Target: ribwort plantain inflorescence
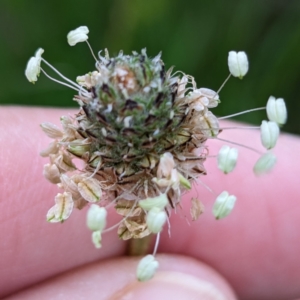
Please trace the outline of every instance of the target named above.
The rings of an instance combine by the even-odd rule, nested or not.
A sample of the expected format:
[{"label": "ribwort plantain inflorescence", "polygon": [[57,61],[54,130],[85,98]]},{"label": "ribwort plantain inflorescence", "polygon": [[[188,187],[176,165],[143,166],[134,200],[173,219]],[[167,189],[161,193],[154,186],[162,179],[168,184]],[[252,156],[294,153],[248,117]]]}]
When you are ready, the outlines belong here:
[{"label": "ribwort plantain inflorescence", "polygon": [[[228,58],[230,74],[218,92],[205,88],[198,88],[193,77],[180,71],[173,72],[173,68],[166,70],[160,54],[151,59],[144,50],[126,56],[122,51],[115,57],[110,57],[107,50],[96,57],[87,41],[89,29],[85,26],[81,26],[67,34],[68,42],[72,47],[79,42],[87,42],[92,54],[96,61],[95,70],[77,78],[76,83],[64,76],[42,57],[44,50],[40,48],[29,61],[25,73],[28,80],[35,83],[41,71],[51,79],[78,92],[73,98],[79,105],[79,111],[73,116],[61,116],[62,129],[50,123],[41,123],[41,128],[54,141],[40,154],[44,157],[49,157],[49,162],[44,167],[44,176],[64,191],[55,197],[55,205],[47,212],[47,220],[52,223],[64,221],[69,218],[74,207],[80,209],[90,204],[87,216],[87,225],[92,231],[92,241],[97,248],[101,247],[101,234],[118,227],[118,236],[123,240],[143,238],[153,233],[158,235],[153,255],[146,256],[140,263],[137,270],[137,278],[142,281],[147,280],[152,277],[159,263],[154,258],[159,240],[159,234],[171,213],[180,203],[182,192],[191,189],[193,183],[199,176],[207,173],[204,165],[209,153],[207,143],[207,139],[216,139],[223,129],[219,125],[219,120],[226,118],[218,118],[210,111],[220,103],[219,92],[231,75],[241,78],[248,72],[248,60],[245,52],[230,51]],[[266,107],[268,116],[272,122],[263,121],[260,128],[262,144],[268,149],[274,148],[279,132],[279,125],[285,123],[287,114],[283,99],[276,99],[271,96]],[[238,156],[238,150],[224,145],[217,156],[219,169],[227,174],[234,169]],[[217,197],[213,210],[214,216],[218,219],[225,217],[231,212],[237,198],[225,191]],[[268,151],[258,161],[254,168],[255,173],[260,174],[270,170],[275,163],[276,157]],[[113,206],[122,217],[121,221],[112,227],[105,229],[106,224],[107,208]],[[192,198],[191,219],[196,220],[203,211],[203,205],[198,199]],[[51,68],[63,81],[50,77],[41,66],[41,62]],[[84,162],[79,166],[78,161]]]}]

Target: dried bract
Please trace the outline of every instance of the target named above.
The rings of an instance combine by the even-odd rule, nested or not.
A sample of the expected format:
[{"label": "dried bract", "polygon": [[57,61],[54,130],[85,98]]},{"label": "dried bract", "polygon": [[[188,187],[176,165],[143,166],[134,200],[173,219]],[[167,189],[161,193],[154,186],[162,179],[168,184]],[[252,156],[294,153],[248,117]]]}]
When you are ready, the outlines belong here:
[{"label": "dried bract", "polygon": [[192,198],[191,201],[192,206],[191,207],[190,212],[192,219],[192,221],[196,221],[199,217],[204,211],[204,206],[199,199],[195,198]]},{"label": "dried bract", "polygon": [[62,222],[69,218],[70,215],[73,209],[74,203],[71,194],[67,192],[62,193],[64,194],[58,194],[55,198],[55,202],[56,204],[51,208],[50,209],[47,214],[47,221],[54,223],[57,222]]}]

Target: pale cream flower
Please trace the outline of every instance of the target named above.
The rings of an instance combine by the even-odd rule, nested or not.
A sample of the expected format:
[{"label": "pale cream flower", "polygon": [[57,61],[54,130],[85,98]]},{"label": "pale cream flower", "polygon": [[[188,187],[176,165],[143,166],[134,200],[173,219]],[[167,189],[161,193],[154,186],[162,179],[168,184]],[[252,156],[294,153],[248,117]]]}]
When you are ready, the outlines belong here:
[{"label": "pale cream flower", "polygon": [[80,26],[74,30],[70,31],[67,36],[67,39],[70,46],[73,46],[80,42],[84,42],[88,40],[88,36],[89,30],[87,26]]},{"label": "pale cream flower", "polygon": [[165,177],[169,177],[171,174],[172,170],[175,166],[175,164],[172,153],[166,152],[160,158],[160,159],[157,171],[157,177],[160,178]]},{"label": "pale cream flower", "polygon": [[261,141],[264,147],[269,150],[275,147],[277,140],[279,136],[280,131],[278,126],[276,122],[270,121],[262,121],[261,127]]},{"label": "pale cream flower", "polygon": [[199,88],[201,89],[196,89],[191,92],[188,97],[190,102],[191,102],[190,109],[194,109],[197,111],[201,111],[207,108],[212,108],[217,106],[220,101],[219,99],[219,95],[214,91],[210,89],[206,88]]},{"label": "pale cream flower", "polygon": [[246,53],[243,51],[238,52],[234,51],[230,51],[228,57],[228,65],[230,72],[234,77],[238,77],[241,79],[245,76],[248,71],[249,67],[248,59]]},{"label": "pale cream flower", "polygon": [[72,160],[71,156],[67,153],[63,151],[60,150],[57,154],[50,154],[49,156],[52,163],[57,165],[57,166],[61,172],[65,172],[72,171],[76,170],[76,167]]},{"label": "pale cream flower", "polygon": [[60,129],[54,124],[47,122],[43,122],[45,123],[41,123],[40,125],[44,133],[49,137],[53,139],[59,139],[63,137],[63,133],[61,129]]},{"label": "pale cream flower", "polygon": [[154,207],[156,207],[163,210],[168,203],[168,199],[166,195],[167,194],[162,194],[156,197],[150,198],[149,198],[142,200],[141,200],[138,202],[140,207],[141,207],[145,210],[149,211],[150,210]]},{"label": "pale cream flower", "polygon": [[84,154],[88,153],[90,149],[91,141],[88,137],[87,139],[79,139],[71,141],[68,145],[68,151],[74,155],[78,157],[82,157]]},{"label": "pale cream flower", "polygon": [[152,278],[154,275],[156,271],[156,270],[159,266],[159,265],[158,261],[156,261],[154,256],[152,255],[148,255],[141,259],[137,267],[136,276],[139,281],[146,281]]},{"label": "pale cream flower", "polygon": [[66,191],[71,193],[72,194],[72,198],[77,200],[77,199],[81,198],[81,194],[79,193],[77,185],[68,175],[64,174],[63,173],[60,177],[60,183],[58,186]]},{"label": "pale cream flower", "polygon": [[274,166],[277,160],[275,155],[273,153],[269,152],[267,152],[260,157],[254,166],[254,172],[256,175],[260,175],[266,173],[268,173]]},{"label": "pale cream flower", "polygon": [[178,87],[177,94],[179,98],[185,97],[184,96],[184,91],[185,93],[186,86],[188,82],[188,78],[185,74],[181,79],[179,79],[178,83]]},{"label": "pale cream flower", "polygon": [[27,66],[25,70],[25,74],[29,82],[34,83],[36,82],[40,73],[41,68],[40,68],[42,57],[41,59],[41,55],[44,53],[44,49],[40,48],[36,51],[36,52],[34,57],[31,57],[27,64]]},{"label": "pale cream flower", "polygon": [[102,232],[100,231],[94,231],[92,234],[92,241],[95,247],[95,248],[100,249],[102,246],[101,241],[102,243]]},{"label": "pale cream flower", "polygon": [[52,183],[56,184],[60,182],[60,172],[58,168],[55,164],[49,164],[49,163],[44,165],[43,173],[44,177]]},{"label": "pale cream flower", "polygon": [[106,224],[107,210],[103,207],[99,207],[98,205],[94,204],[92,204],[89,209],[87,213],[87,225],[90,230],[95,231],[100,231],[100,232],[105,228]]},{"label": "pale cream flower", "polygon": [[213,213],[216,219],[220,219],[225,217],[230,214],[232,210],[234,207],[236,201],[236,197],[233,195],[228,195],[230,194],[226,191],[223,191],[216,199],[216,200],[213,207]]},{"label": "pale cream flower", "polygon": [[197,111],[201,111],[205,109],[209,104],[209,100],[207,97],[203,96],[201,92],[199,90],[195,90],[189,94],[189,99],[191,103],[190,107],[189,108]]},{"label": "pale cream flower", "polygon": [[73,123],[73,119],[71,117],[67,116],[61,116],[60,120],[63,128],[63,132],[64,136],[63,137],[63,141],[71,141],[75,140],[78,134],[76,130],[76,128]]},{"label": "pale cream flower", "polygon": [[163,228],[164,224],[165,224],[167,219],[167,215],[165,211],[157,207],[152,207],[147,214],[146,221],[148,228],[152,233],[159,233]]},{"label": "pale cream flower", "polygon": [[287,120],[287,111],[284,99],[280,98],[276,99],[275,97],[271,96],[270,96],[267,103],[266,109],[268,117],[270,121],[273,121],[281,125],[285,124]]},{"label": "pale cream flower", "polygon": [[101,187],[99,183],[96,179],[92,178],[82,178],[82,179],[78,184],[78,190],[82,197],[89,202],[91,202],[91,203],[100,201],[102,195],[102,191]]},{"label": "pale cream flower", "polygon": [[226,174],[227,174],[232,171],[235,167],[237,162],[238,154],[238,149],[229,147],[230,146],[224,145],[220,150],[218,154],[217,160],[218,162],[218,168]]},{"label": "pale cream flower", "polygon": [[201,129],[206,136],[211,137],[217,136],[219,132],[219,123],[218,119],[212,112],[208,111],[206,113],[199,117],[198,126],[201,126]]},{"label": "pale cream flower", "polygon": [[47,221],[51,222],[52,223],[58,222],[62,222],[69,218],[70,215],[73,209],[74,203],[72,198],[71,193],[65,192],[62,194],[58,193],[56,197],[55,198],[55,202],[56,204],[51,208],[50,209],[47,214]]},{"label": "pale cream flower", "polygon": [[48,147],[40,152],[40,155],[43,157],[47,157],[51,154],[55,154],[54,155],[58,153],[59,149],[58,141],[56,140],[52,142],[51,142]]},{"label": "pale cream flower", "polygon": [[87,89],[91,89],[93,87],[97,84],[101,77],[101,75],[98,71],[94,71],[87,74],[81,76],[77,76],[76,81],[77,81],[79,85],[86,87]]}]

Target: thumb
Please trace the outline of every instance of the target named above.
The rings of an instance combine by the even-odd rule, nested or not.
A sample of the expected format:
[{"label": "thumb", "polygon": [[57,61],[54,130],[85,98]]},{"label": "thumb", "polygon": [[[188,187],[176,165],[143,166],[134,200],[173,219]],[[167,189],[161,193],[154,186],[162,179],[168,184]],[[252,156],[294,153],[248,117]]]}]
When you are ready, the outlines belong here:
[{"label": "thumb", "polygon": [[153,279],[146,282],[137,282],[135,278],[135,271],[140,258],[126,257],[118,258],[99,262],[81,267],[60,275],[12,296],[6,299],[28,299],[32,300],[39,299],[43,294],[43,299],[49,299],[53,300],[58,299],[104,299],[115,300],[123,299],[138,300],[157,299],[181,299],[232,300],[237,299],[225,279],[210,267],[194,259],[182,256],[165,254],[156,256],[160,266]]}]

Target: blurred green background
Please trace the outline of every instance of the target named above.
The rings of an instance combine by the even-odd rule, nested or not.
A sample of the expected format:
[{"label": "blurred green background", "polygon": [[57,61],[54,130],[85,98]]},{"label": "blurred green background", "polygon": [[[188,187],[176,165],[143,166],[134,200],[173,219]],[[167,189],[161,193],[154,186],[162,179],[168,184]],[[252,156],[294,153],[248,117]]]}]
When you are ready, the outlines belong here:
[{"label": "blurred green background", "polygon": [[[126,53],[146,47],[149,56],[154,56],[161,50],[167,68],[174,65],[176,70],[181,70],[195,77],[199,87],[206,87],[217,90],[228,74],[227,60],[228,50],[243,50],[247,52],[250,62],[250,71],[243,80],[232,78],[221,92],[222,104],[213,112],[220,116],[252,108],[264,106],[269,96],[282,97],[286,100],[289,112],[289,120],[283,130],[300,134],[299,116],[300,110],[299,89],[300,81],[300,0],[229,0],[225,1],[201,0],[71,0],[53,0],[49,1],[31,0],[0,0],[0,79],[1,85],[0,104],[58,106],[76,106],[72,100],[73,92],[49,80],[43,75],[34,86],[25,80],[24,69],[29,58],[39,46],[45,49],[44,57],[68,77],[75,80],[76,76],[84,74],[94,69],[94,61],[85,43],[70,47],[66,41],[66,34],[71,30],[81,25],[86,25],[90,28],[89,40],[95,52],[101,49],[108,48],[112,56],[122,49]],[[266,117],[265,112],[261,111],[242,116],[236,119],[258,124]]]}]

